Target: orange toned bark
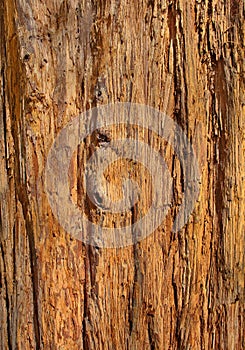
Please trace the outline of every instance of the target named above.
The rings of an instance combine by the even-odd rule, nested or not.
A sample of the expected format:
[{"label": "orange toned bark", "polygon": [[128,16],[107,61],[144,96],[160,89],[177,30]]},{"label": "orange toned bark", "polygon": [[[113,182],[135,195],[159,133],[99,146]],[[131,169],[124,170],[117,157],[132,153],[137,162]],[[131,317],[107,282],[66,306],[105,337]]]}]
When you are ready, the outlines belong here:
[{"label": "orange toned bark", "polygon": [[[175,0],[131,1],[101,0],[97,1],[71,0],[28,1],[24,0],[1,0],[1,42],[0,195],[0,225],[1,231],[0,278],[1,288],[0,339],[1,349],[123,349],[245,349],[244,290],[244,208],[245,150],[244,43],[244,2],[237,0],[211,0],[201,1]],[[174,204],[160,227],[143,241],[125,248],[104,249],[85,245],[65,231],[53,215],[44,188],[44,174],[48,153],[58,132],[80,113],[90,108],[119,101],[145,104],[165,112],[180,125],[192,143],[197,155],[202,178],[199,198],[187,224],[176,235],[170,230],[183,197],[180,165],[170,148],[166,152],[166,160],[174,180]],[[121,179],[130,173],[136,179],[141,178],[141,201],[135,213],[135,219],[150,206],[152,186],[148,172],[140,165],[123,162],[112,166],[108,174],[114,199],[121,195],[112,189],[121,187]],[[79,171],[84,165],[84,155],[88,155],[99,146],[99,135],[95,133],[74,155],[69,172],[70,187],[73,198],[96,221],[100,220],[100,215],[79,189]],[[138,138],[144,138],[157,149],[162,150],[165,144],[157,135],[143,135],[139,132]],[[106,224],[110,227],[117,224],[119,220],[130,223],[132,216],[107,215]],[[109,137],[115,137],[116,133],[114,129],[100,132],[109,132]]]}]

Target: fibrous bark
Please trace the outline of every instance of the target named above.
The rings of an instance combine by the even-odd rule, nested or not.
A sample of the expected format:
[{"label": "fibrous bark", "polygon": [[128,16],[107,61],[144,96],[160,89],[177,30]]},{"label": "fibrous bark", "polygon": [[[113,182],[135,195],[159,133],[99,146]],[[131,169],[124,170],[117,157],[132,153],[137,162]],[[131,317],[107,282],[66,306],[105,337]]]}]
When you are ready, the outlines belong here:
[{"label": "fibrous bark", "polygon": [[[244,292],[244,181],[245,177],[244,136],[244,71],[244,3],[240,0],[199,0],[106,1],[51,0],[47,1],[1,0],[1,62],[0,177],[1,201],[0,205],[1,251],[0,257],[1,287],[1,349],[245,349]],[[178,206],[183,199],[180,163],[171,150],[165,154],[174,180],[174,204],[159,229],[144,240],[132,246],[122,248],[106,249],[85,245],[65,231],[53,215],[44,188],[45,166],[49,150],[58,132],[80,113],[98,105],[126,101],[148,105],[165,112],[181,126],[192,143],[197,155],[201,172],[200,196],[187,224],[175,235],[171,229]],[[79,168],[83,167],[84,154],[88,155],[99,145],[101,136],[104,141],[116,134],[117,130],[110,130],[109,134],[93,135],[77,152],[70,167],[70,179],[74,197],[83,210],[87,200],[83,192],[78,190]],[[132,176],[142,179],[141,203],[135,213],[135,217],[148,208],[151,184],[147,173],[142,166],[133,164]],[[120,171],[126,176],[130,165],[123,163],[114,165],[109,172],[111,184],[116,187],[121,186]],[[160,150],[165,146],[157,135],[146,135],[146,140]],[[96,209],[88,205],[88,211],[93,220],[99,220]],[[116,225],[119,218],[113,215],[106,218],[108,226]],[[124,216],[125,222],[133,218]]]}]

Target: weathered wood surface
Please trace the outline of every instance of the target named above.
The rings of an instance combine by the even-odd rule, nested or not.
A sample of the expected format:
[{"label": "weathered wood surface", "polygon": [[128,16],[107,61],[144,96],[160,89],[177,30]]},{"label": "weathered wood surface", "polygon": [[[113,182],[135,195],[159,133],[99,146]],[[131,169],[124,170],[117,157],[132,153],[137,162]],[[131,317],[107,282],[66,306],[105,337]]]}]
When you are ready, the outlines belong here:
[{"label": "weathered wood surface", "polygon": [[[0,185],[1,253],[0,257],[1,289],[0,337],[1,349],[239,349],[245,349],[244,290],[244,215],[245,147],[244,44],[244,4],[243,0],[169,1],[106,1],[51,0],[47,1],[1,0],[1,54]],[[64,231],[52,214],[44,188],[45,164],[49,150],[57,134],[66,124],[80,113],[97,105],[118,101],[143,103],[164,111],[182,126],[197,152],[202,178],[200,197],[188,222],[178,234],[172,235],[171,229],[177,206],[173,207],[158,230],[136,245],[118,249],[102,249],[84,245]],[[170,152],[167,160],[175,180],[175,204],[182,201],[180,165]],[[142,194],[140,210],[146,210],[149,199],[148,175],[140,165],[135,165],[132,172],[136,178],[142,176]],[[77,163],[82,166],[83,155],[99,145],[95,138],[73,159],[70,178],[76,182]],[[109,180],[116,186],[121,184],[118,174],[120,169],[111,167]],[[84,197],[75,190],[74,197],[84,207]],[[108,217],[107,225],[111,226],[116,217]],[[121,163],[122,169],[127,176],[127,164]],[[156,138],[155,143],[159,149],[162,141]],[[91,215],[97,220],[94,209],[90,207]]]}]

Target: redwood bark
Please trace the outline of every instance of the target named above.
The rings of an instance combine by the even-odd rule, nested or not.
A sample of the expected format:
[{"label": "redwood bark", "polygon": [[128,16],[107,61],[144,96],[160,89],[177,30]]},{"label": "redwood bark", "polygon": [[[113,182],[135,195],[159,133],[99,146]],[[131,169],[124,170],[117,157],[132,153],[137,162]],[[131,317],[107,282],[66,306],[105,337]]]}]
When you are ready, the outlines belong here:
[{"label": "redwood bark", "polygon": [[[245,270],[244,257],[245,206],[244,197],[245,162],[245,112],[244,2],[240,0],[202,0],[193,2],[188,0],[118,1],[51,0],[47,1],[1,0],[1,40],[0,197],[0,217],[1,237],[0,272],[1,290],[0,337],[1,349],[184,349],[231,349],[240,350],[245,348],[244,291]],[[82,112],[96,106],[119,101],[145,104],[165,112],[180,125],[192,143],[197,155],[201,172],[201,188],[199,198],[187,224],[175,235],[171,230],[174,218],[184,195],[181,189],[182,178],[179,162],[170,151],[165,154],[174,180],[175,204],[158,230],[133,246],[123,248],[104,249],[86,245],[66,232],[53,215],[44,188],[45,165],[50,148],[59,131],[71,120]],[[84,154],[90,154],[98,145],[98,138],[95,134],[74,156],[70,171],[70,181],[79,184],[78,167],[83,168]],[[132,172],[136,178],[142,177],[142,199],[134,217],[147,210],[151,188],[147,172],[139,165],[134,165]],[[110,169],[110,182],[120,188],[119,173],[128,169],[125,162]],[[88,204],[84,193],[76,189],[73,194],[82,209]],[[156,148],[162,149],[164,142],[157,136],[148,135],[148,143],[153,142]],[[111,215],[106,218],[109,228],[116,224],[119,217]],[[95,222],[99,219],[94,208],[87,205],[89,214]],[[110,130],[112,138],[117,130]]]}]

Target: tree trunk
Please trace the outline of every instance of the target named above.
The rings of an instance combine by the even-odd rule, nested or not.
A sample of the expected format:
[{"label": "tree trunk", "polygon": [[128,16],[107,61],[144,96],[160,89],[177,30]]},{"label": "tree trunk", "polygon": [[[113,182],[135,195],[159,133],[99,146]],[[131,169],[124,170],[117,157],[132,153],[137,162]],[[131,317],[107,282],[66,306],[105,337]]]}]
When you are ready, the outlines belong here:
[{"label": "tree trunk", "polygon": [[[196,349],[245,349],[244,290],[244,230],[245,128],[244,63],[244,2],[240,0],[203,0],[106,1],[51,0],[47,1],[1,0],[1,100],[0,104],[1,190],[0,216],[1,238],[0,270],[1,292],[1,349]],[[164,113],[178,126],[192,145],[194,152],[188,159],[192,163],[194,155],[201,176],[199,196],[184,225],[174,232],[173,226],[185,197],[185,173],[174,144],[170,145],[161,136],[161,132],[145,131],[144,126],[119,124],[95,131],[76,147],[69,166],[69,187],[73,200],[84,214],[96,225],[103,219],[103,225],[110,229],[133,224],[150,208],[155,181],[144,164],[128,159],[120,159],[112,164],[107,172],[108,187],[113,201],[123,198],[122,180],[130,176],[141,188],[139,201],[128,211],[121,213],[106,212],[95,206],[85,193],[81,174],[89,157],[97,150],[103,151],[119,134],[145,142],[163,156],[173,180],[173,189],[171,205],[159,227],[141,239],[137,239],[131,244],[109,246],[93,244],[73,235],[54,214],[45,183],[45,177],[50,151],[60,132],[85,110],[119,102],[137,103],[161,111],[157,120],[164,123]],[[92,234],[84,225],[83,237]],[[157,191],[168,191],[165,183]],[[67,220],[73,221],[67,210]]]}]

